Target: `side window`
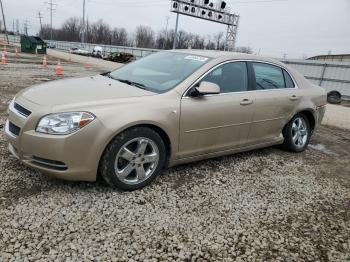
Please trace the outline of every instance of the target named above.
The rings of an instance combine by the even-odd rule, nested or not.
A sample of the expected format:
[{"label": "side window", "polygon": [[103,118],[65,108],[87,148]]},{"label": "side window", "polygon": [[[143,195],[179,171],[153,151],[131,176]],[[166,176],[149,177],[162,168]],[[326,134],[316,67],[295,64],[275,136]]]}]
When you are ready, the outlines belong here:
[{"label": "side window", "polygon": [[295,86],[293,81],[290,75],[284,70],[283,71],[285,82],[286,89],[287,88],[294,88]]},{"label": "side window", "polygon": [[259,90],[272,89],[276,89],[285,88],[285,84],[283,72],[281,68],[273,65],[262,63],[252,63],[255,75],[256,81],[256,89]]},{"label": "side window", "polygon": [[236,92],[243,91],[248,91],[248,78],[247,67],[245,62],[234,62],[230,63],[227,63],[218,67],[205,76],[201,81],[206,81],[214,83],[219,85],[221,94],[222,93]]}]

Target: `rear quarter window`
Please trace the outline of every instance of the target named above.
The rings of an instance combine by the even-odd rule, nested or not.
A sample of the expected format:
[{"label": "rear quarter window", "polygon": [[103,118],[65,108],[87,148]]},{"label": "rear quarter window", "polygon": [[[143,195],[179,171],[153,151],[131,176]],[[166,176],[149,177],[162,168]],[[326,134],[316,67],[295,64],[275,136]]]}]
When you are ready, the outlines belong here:
[{"label": "rear quarter window", "polygon": [[285,81],[285,87],[288,88],[294,88],[295,86],[294,82],[291,77],[289,73],[285,70],[283,70],[284,77]]}]

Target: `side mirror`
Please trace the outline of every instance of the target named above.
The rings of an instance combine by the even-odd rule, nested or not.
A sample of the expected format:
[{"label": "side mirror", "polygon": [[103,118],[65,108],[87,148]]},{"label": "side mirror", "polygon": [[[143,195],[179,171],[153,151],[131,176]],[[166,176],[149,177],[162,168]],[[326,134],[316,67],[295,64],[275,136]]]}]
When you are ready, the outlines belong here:
[{"label": "side mirror", "polygon": [[192,94],[195,96],[203,95],[214,94],[219,94],[220,92],[220,88],[217,84],[210,82],[205,81],[201,82],[199,86],[195,87],[195,92]]}]

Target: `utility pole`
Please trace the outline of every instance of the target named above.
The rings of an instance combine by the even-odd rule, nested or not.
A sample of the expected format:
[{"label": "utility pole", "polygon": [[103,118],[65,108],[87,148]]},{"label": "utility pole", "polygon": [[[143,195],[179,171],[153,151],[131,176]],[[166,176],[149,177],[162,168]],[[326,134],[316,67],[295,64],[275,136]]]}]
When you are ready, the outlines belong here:
[{"label": "utility pole", "polygon": [[177,13],[176,16],[176,22],[174,34],[173,47],[173,49],[176,49],[177,38],[178,24],[179,17],[179,13]]},{"label": "utility pole", "polygon": [[85,2],[86,4],[85,0],[83,0],[83,13],[82,26],[81,39],[81,43],[84,43],[85,39]]},{"label": "utility pole", "polygon": [[20,32],[19,27],[19,21],[20,20],[16,19],[16,34],[19,35],[19,30]]},{"label": "utility pole", "polygon": [[6,37],[7,41],[8,45],[9,44],[9,40],[6,26],[4,11],[3,7],[2,0],[0,0],[0,2],[2,13],[3,20],[5,32]]},{"label": "utility pole", "polygon": [[43,27],[42,29],[42,20],[43,16],[42,16],[40,11],[38,12],[38,16],[40,23],[40,30],[39,37],[41,35],[42,31]]},{"label": "utility pole", "polygon": [[49,1],[51,2],[45,2],[49,5],[48,9],[50,12],[50,40],[54,39],[53,38],[53,21],[52,23],[53,19],[52,17],[53,15],[53,11],[54,11],[56,10],[52,7],[58,4],[54,4],[52,0]]},{"label": "utility pole", "polygon": [[163,44],[163,49],[167,48],[166,47],[168,35],[168,24],[170,17],[168,16],[166,16],[166,20],[165,35],[165,40]]},{"label": "utility pole", "polygon": [[28,19],[26,19],[24,23],[24,34],[28,36],[28,30],[30,26],[29,23]]}]

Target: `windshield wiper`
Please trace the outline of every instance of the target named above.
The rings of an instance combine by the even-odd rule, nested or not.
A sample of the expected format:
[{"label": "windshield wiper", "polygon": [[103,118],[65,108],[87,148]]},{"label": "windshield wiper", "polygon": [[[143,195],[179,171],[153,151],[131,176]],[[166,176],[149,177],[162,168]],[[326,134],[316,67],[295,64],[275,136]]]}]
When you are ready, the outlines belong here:
[{"label": "windshield wiper", "polygon": [[120,82],[125,83],[132,86],[135,86],[142,89],[146,89],[146,86],[144,84],[132,81],[126,79],[122,79],[112,78]]}]

